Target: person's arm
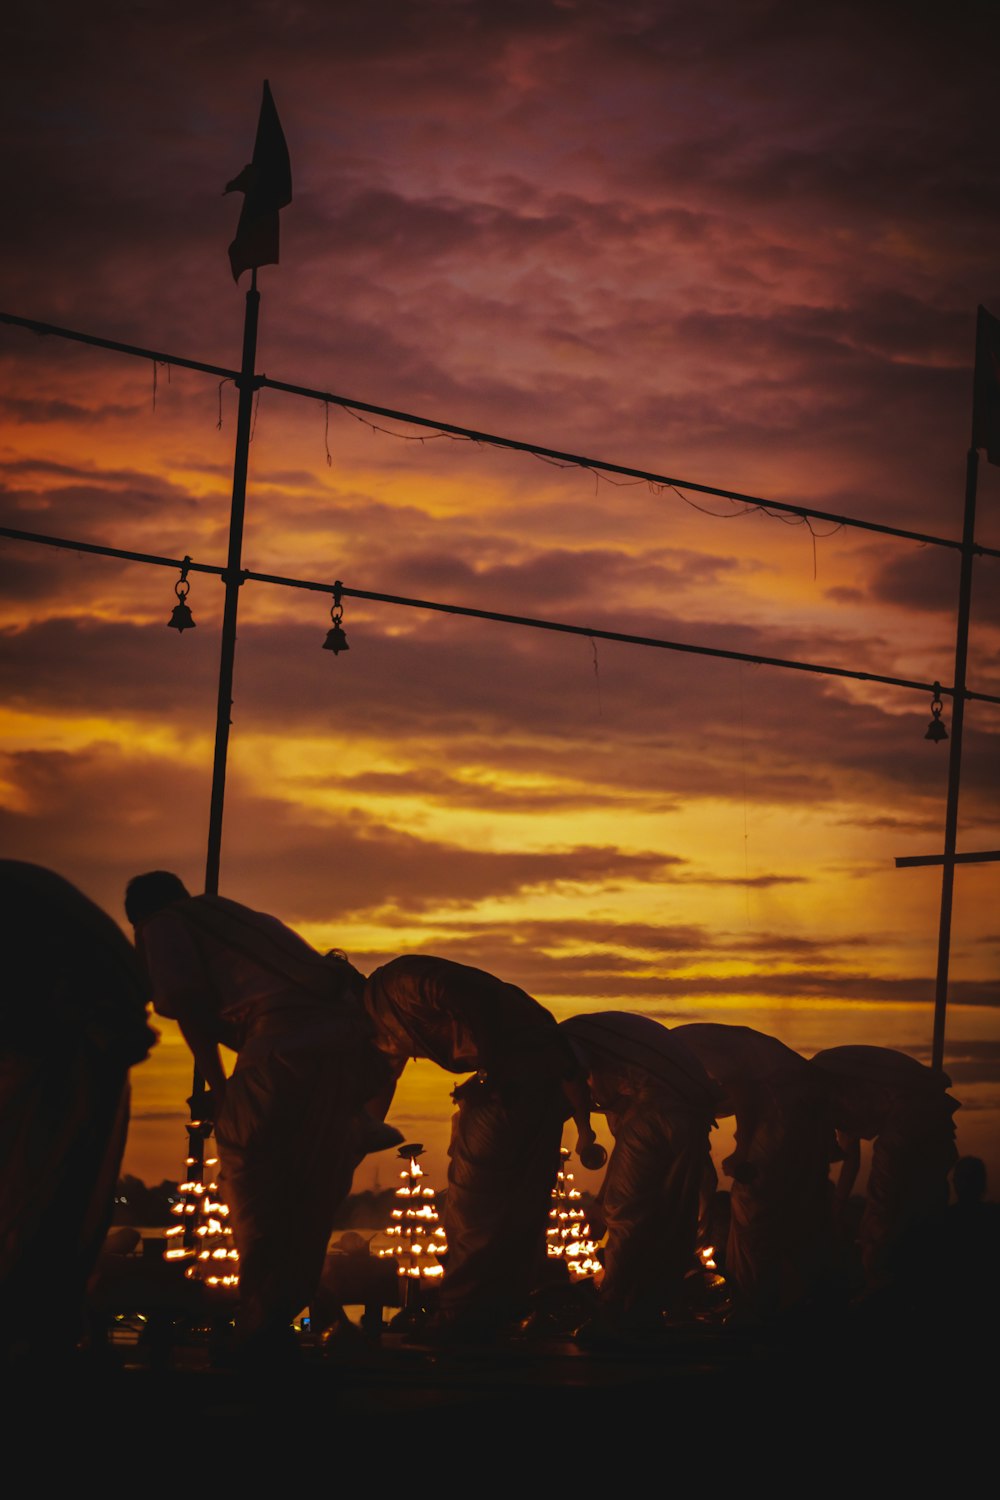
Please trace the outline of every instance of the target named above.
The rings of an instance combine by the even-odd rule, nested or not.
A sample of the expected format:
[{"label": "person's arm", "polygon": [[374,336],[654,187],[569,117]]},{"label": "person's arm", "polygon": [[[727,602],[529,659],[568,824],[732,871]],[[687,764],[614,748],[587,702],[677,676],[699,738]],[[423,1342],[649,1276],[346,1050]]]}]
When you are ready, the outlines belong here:
[{"label": "person's arm", "polygon": [[563,1079],[563,1092],[569,1104],[572,1117],[577,1127],[576,1153],[582,1165],[589,1170],[597,1170],[606,1163],[607,1153],[597,1140],[590,1122],[590,1092],[587,1082],[578,1073]]},{"label": "person's arm", "polygon": [[849,1201],[860,1167],[860,1138],[849,1136],[837,1130],[837,1141],[843,1153],[843,1159],[835,1190],[834,1206],[837,1217],[842,1217]]},{"label": "person's arm", "polygon": [[730,1088],[730,1093],[736,1118],[735,1148],[732,1154],[722,1162],[722,1170],[737,1183],[748,1184],[756,1177],[756,1168],[750,1157],[751,1146],[760,1122],[760,1100],[753,1090],[739,1090]]},{"label": "person's arm", "polygon": [[398,1055],[390,1055],[383,1052],[382,1059],[386,1065],[389,1076],[381,1089],[364,1103],[364,1113],[382,1122],[390,1107],[399,1079],[404,1071],[407,1059]]},{"label": "person's arm", "polygon": [[213,990],[203,957],[189,924],[174,910],[166,908],[136,926],[136,949],[150,979],[154,1009],[160,1015],[179,1021],[181,1017],[202,1011]]},{"label": "person's arm", "polygon": [[205,1080],[211,1095],[213,1118],[216,1118],[225,1098],[226,1078],[218,1045],[208,1034],[197,1020],[190,1018],[178,1019],[179,1028],[193,1055],[197,1067]]},{"label": "person's arm", "polygon": [[151,981],[154,1007],[158,1014],[176,1021],[211,1095],[210,1110],[212,1117],[217,1117],[225,1097],[226,1079],[217,1040],[218,1022],[210,1032],[206,1007],[211,995],[211,982],[204,960],[188,924],[168,907],[136,927],[136,946]]}]

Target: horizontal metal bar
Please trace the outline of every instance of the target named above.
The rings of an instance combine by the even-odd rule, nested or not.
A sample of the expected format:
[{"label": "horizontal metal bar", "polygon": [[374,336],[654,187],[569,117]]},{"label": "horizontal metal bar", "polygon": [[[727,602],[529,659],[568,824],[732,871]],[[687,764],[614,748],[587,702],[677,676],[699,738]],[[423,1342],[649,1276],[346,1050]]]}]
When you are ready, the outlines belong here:
[{"label": "horizontal metal bar", "polygon": [[119,353],[154,361],[159,364],[176,366],[236,381],[241,377],[239,371],[188,358],[162,352],[68,329],[59,326],[0,312],[0,324],[22,327],[42,336],[54,336]]},{"label": "horizontal metal bar", "polygon": [[[261,377],[260,386],[425,428],[458,438],[502,449],[524,452],[557,463],[601,473],[616,474],[662,487],[713,496],[765,511],[777,511],[811,519],[960,551],[961,541],[816,509],[802,505],[770,500],[763,497],[545,447],[539,445],[367,403],[332,393]],[[1000,550],[976,545],[975,554],[1000,557]]]},{"label": "horizontal metal bar", "polygon": [[[841,526],[961,551],[962,541],[763,497],[547,447],[371,403],[334,393],[257,375],[253,381],[255,388],[266,388],[398,422],[504,450],[523,452],[556,463],[600,473],[619,475],[661,487],[712,496],[768,512],[779,512]],[[238,383],[241,377],[237,370],[99,337],[14,315],[0,312],[0,322],[49,336],[56,336],[168,365],[188,368]],[[975,555],[1000,557],[1000,549],[975,544]]]},{"label": "horizontal metal bar", "polygon": [[145,553],[31,532],[0,525],[0,535],[62,549],[170,568],[186,567],[188,571],[223,576],[226,570],[216,565],[196,563],[187,559],[177,559],[155,554]]},{"label": "horizontal metal bar", "polygon": [[[576,635],[590,639],[731,660],[887,685],[931,694],[938,689],[943,696],[955,696],[953,687],[814,663],[614,631],[405,596],[340,585],[343,597],[518,626],[524,628]],[[154,565],[226,577],[226,569],[220,566],[132,551],[0,526],[0,536],[65,549]],[[289,577],[242,569],[240,580],[329,594],[333,593],[333,583]],[[966,690],[965,699],[1000,705],[1000,696]]]},{"label": "horizontal metal bar", "polygon": [[[915,856],[897,857],[894,864],[898,868],[905,868],[929,866],[943,866],[946,861],[946,856],[942,855],[935,856]],[[981,851],[961,854],[956,853],[949,862],[956,864],[968,864],[1000,861],[1000,851]]]}]

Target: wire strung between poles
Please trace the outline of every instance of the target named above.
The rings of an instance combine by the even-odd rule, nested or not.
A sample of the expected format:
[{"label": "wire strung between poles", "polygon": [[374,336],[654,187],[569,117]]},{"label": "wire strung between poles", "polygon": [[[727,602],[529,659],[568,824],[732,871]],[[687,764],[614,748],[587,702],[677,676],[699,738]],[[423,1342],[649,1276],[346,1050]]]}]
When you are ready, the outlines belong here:
[{"label": "wire strung between poles", "polygon": [[[765,655],[568,623],[351,587],[341,584],[342,597],[494,622],[624,644],[808,672],[928,693],[938,690],[942,695],[955,697],[953,686]],[[228,581],[230,574],[226,567],[105,546],[0,526],[0,536],[64,549],[176,569],[213,575]],[[327,594],[333,593],[333,583],[294,578],[251,570],[239,570],[238,583],[255,582]],[[965,700],[1000,705],[1000,696],[965,689]]]},{"label": "wire strung between poles", "polygon": [[[254,390],[266,388],[340,407],[353,415],[359,412],[424,428],[430,432],[503,450],[523,452],[559,466],[578,468],[602,476],[618,475],[662,489],[685,490],[718,497],[763,513],[783,513],[805,520],[820,520],[835,526],[862,530],[961,552],[963,541],[767,498],[585,456],[413,414],[257,374],[254,378]],[[240,372],[234,369],[125,343],[1,312],[0,323],[23,328],[40,335],[59,337],[169,366],[174,365],[225,380],[240,381]],[[974,555],[1000,558],[1000,549],[974,544]]]}]

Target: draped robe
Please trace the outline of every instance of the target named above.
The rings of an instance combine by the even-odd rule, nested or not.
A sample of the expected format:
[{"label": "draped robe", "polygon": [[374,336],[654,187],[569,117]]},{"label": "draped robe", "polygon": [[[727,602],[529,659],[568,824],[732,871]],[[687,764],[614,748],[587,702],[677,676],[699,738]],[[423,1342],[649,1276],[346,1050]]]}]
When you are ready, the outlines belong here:
[{"label": "draped robe", "polygon": [[776,1039],[747,1027],[708,1023],[683,1025],[673,1030],[694,1052],[727,1098],[719,1113],[736,1115],[736,1150],[722,1166],[733,1179],[730,1192],[731,1220],[726,1256],[726,1277],[735,1285],[742,1308],[754,1316],[770,1317],[821,1292],[830,1280],[834,1258],[833,1194],[828,1165],[837,1148],[825,1088],[805,1059]]},{"label": "draped robe", "polygon": [[0,900],[6,980],[0,1016],[0,1346],[70,1347],[80,1332],[84,1291],[109,1225],[129,1116],[128,1067],[145,1057],[156,1036],[146,1023],[146,984],[133,949],[113,920],[62,877],[35,865],[0,860]]},{"label": "draped robe", "polygon": [[831,1081],[835,1127],[848,1138],[873,1140],[872,1158],[859,1237],[862,1259],[869,1281],[876,1284],[892,1275],[895,1259],[906,1238],[948,1203],[948,1174],[958,1157],[953,1116],[960,1104],[947,1091],[950,1078],[893,1049],[864,1046],[846,1046],[823,1050],[810,1061]]},{"label": "draped robe", "polygon": [[383,1082],[387,1073],[372,1044],[359,1000],[351,995],[337,966],[275,918],[220,897],[198,896],[170,904],[140,925],[141,943],[154,984],[154,1005],[160,1014],[199,1025],[208,1036],[238,1052],[215,1128],[222,1171],[222,1190],[230,1204],[234,1237],[240,1256],[240,1330],[245,1336],[284,1329],[316,1292],[336,1211],[350,1189],[353,1172],[361,1153],[357,1115]]},{"label": "draped robe", "polygon": [[453,1094],[458,1107],[453,1117],[444,1222],[449,1252],[439,1300],[444,1317],[494,1326],[519,1312],[543,1265],[551,1193],[558,1168],[564,1112],[562,1081],[572,1065],[553,1016],[526,993],[481,970],[430,956],[403,956],[375,971],[366,984],[365,1001],[380,1046],[398,1075],[409,1057],[426,1057],[450,1072],[475,1074]]},{"label": "draped robe", "polygon": [[605,1308],[615,1312],[655,1314],[669,1307],[693,1265],[701,1198],[714,1188],[716,1178],[709,1147],[717,1093],[699,1060],[671,1030],[648,1018],[621,1012],[599,1012],[573,1017],[561,1027],[588,1078],[594,1106],[604,1111],[615,1142],[598,1202],[608,1231],[601,1299]]}]

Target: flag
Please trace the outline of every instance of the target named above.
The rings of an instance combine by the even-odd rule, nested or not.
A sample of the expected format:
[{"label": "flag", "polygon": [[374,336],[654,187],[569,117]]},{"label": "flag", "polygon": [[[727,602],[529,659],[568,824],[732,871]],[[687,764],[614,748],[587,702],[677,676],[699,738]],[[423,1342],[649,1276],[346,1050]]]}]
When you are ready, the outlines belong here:
[{"label": "flag", "polygon": [[246,269],[279,262],[279,210],[291,201],[292,193],[290,161],[287,146],[268,82],[265,82],[252,160],[237,177],[227,184],[224,192],[241,191],[245,196],[235,238],[229,248],[229,257],[235,281]]},{"label": "flag", "polygon": [[1000,466],[1000,321],[980,305],[978,313],[974,384],[972,448],[985,448],[988,462]]}]

